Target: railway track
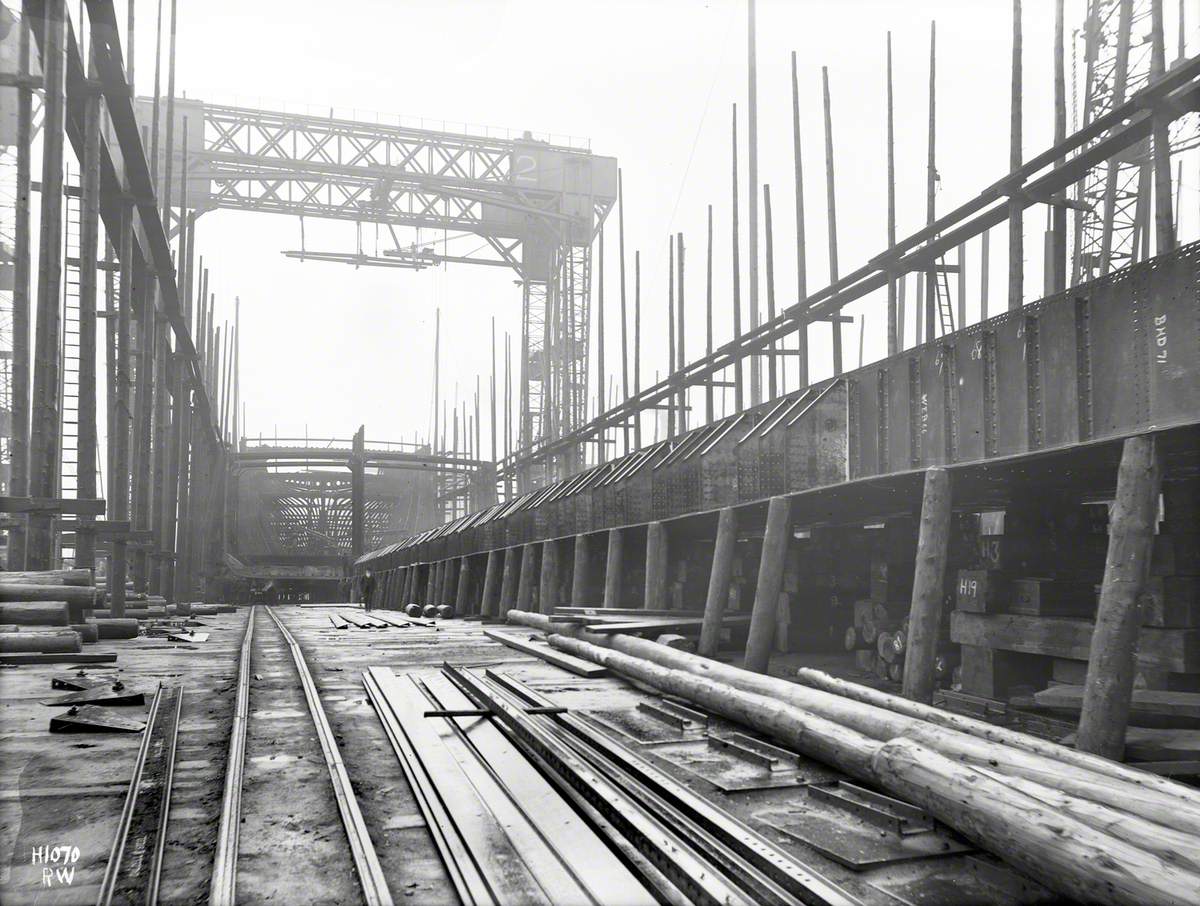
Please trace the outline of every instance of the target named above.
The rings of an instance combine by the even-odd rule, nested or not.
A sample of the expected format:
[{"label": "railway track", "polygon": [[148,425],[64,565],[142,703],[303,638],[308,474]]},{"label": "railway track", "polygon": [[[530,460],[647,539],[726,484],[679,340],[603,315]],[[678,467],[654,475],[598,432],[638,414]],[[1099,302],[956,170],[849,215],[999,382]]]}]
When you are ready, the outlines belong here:
[{"label": "railway track", "polygon": [[[388,668],[370,667],[363,677],[366,694],[413,791],[451,887],[466,904],[651,902],[793,906],[863,906],[858,897],[814,871],[597,728],[583,713],[572,713],[506,674],[444,666],[402,678]],[[254,606],[248,615],[240,646],[219,824],[207,900],[216,906],[294,899],[300,891],[308,902],[392,904],[392,895],[309,664],[295,637],[273,609]],[[98,902],[158,902],[183,686],[160,686],[152,705]],[[390,864],[391,872],[415,887],[407,865]],[[348,755],[362,782],[365,762],[351,751]]]},{"label": "railway track", "polygon": [[[351,782],[308,665],[298,643],[275,613],[267,607],[266,634],[256,628],[259,607],[251,610],[241,650],[226,779],[209,902],[226,906],[245,900],[237,895],[240,858],[244,858],[241,842],[247,774],[247,755],[259,719],[251,708],[251,682],[256,664],[255,649],[264,660],[273,637],[287,649],[308,713],[308,732],[314,730],[363,902],[371,906],[388,906],[393,902],[380,862],[352,787]],[[261,797],[281,810],[289,800],[286,787],[293,785],[285,778],[274,795]],[[289,727],[291,737],[298,741],[311,736],[299,727]],[[269,707],[257,710],[257,714],[270,713]]]},{"label": "railway track", "polygon": [[182,686],[165,686],[160,684],[151,705],[137,758],[97,901],[101,905],[142,901],[150,906],[157,903],[163,852],[168,822],[178,728],[184,690]]},{"label": "railway track", "polygon": [[[227,906],[248,901],[260,885],[270,890],[272,878],[263,869],[280,861],[260,830],[276,825],[289,808],[300,811],[305,830],[283,829],[281,836],[292,837],[328,875],[314,868],[311,876],[326,888],[330,903],[360,899],[369,906],[391,906],[392,898],[311,672],[298,643],[274,612],[250,610],[240,648],[235,697],[217,841],[208,895],[209,903]],[[184,688],[160,684],[151,705],[97,901],[102,906],[120,903],[157,904],[170,811],[176,748]],[[238,895],[239,867],[245,875],[249,860],[254,881]],[[330,827],[319,839],[306,836],[323,818]],[[307,870],[288,872],[284,865],[282,877],[292,886]],[[280,757],[285,769],[249,765],[248,760],[269,764]],[[298,787],[311,794],[298,807]],[[306,778],[294,775],[295,765],[311,772]],[[253,680],[263,680],[258,690],[252,690]],[[271,851],[258,860],[265,845]],[[303,702],[303,710],[287,706]],[[313,901],[325,901],[314,891]]]}]

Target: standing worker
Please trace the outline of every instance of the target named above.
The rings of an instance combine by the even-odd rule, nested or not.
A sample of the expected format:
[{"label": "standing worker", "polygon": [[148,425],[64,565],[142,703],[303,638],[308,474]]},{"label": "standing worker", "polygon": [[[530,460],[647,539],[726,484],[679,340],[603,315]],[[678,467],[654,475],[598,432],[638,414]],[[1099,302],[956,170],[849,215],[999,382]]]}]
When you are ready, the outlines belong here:
[{"label": "standing worker", "polygon": [[365,609],[371,609],[371,595],[373,591],[375,583],[373,572],[368,568],[363,574],[361,578],[361,596],[363,603]]}]

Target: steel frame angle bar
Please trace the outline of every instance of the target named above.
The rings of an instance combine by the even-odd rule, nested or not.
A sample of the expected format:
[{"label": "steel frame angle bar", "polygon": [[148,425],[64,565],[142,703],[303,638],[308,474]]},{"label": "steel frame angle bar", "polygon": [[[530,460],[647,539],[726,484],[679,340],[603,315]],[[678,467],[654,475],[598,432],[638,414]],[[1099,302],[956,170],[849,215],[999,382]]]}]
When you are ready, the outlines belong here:
[{"label": "steel frame angle bar", "polygon": [[[433,834],[451,879],[465,904],[552,903],[549,892],[543,890],[509,833],[518,819],[511,802],[498,813],[492,808],[501,796],[479,771],[479,764],[448,747],[441,734],[449,732],[423,716],[430,706],[441,708],[440,703],[428,699],[414,677],[398,678],[387,668],[371,668],[364,678],[370,680],[367,687]],[[480,787],[491,786],[491,803]]]},{"label": "steel frame angle bar", "polygon": [[[581,816],[560,795],[551,782],[536,771],[530,771],[526,757],[492,721],[490,711],[484,710],[485,717],[448,718],[447,724],[456,739],[477,757],[471,767],[477,779],[482,770],[506,795],[505,809],[516,808],[524,821],[504,820],[504,826],[522,860],[529,866],[551,903],[619,903],[623,906],[652,906],[657,900],[604,844]],[[446,676],[439,673],[416,680],[429,698],[444,709],[472,708],[473,702]],[[474,778],[470,781],[481,791],[487,786]],[[486,797],[490,808],[496,808],[495,796]],[[561,708],[551,707],[555,713],[561,713]]]},{"label": "steel frame angle bar", "polygon": [[[801,863],[752,828],[717,805],[682,784],[622,743],[594,727],[584,714],[566,712],[559,721],[587,745],[603,753],[720,839],[724,845],[731,847],[808,904],[824,906],[861,906],[862,901]],[[554,701],[507,674],[488,669],[485,674],[487,678],[534,707],[554,707]]]},{"label": "steel frame angle bar", "polygon": [[364,687],[391,743],[420,808],[456,892],[465,905],[488,904],[495,901],[477,863],[473,860],[432,780],[426,772],[401,722],[390,706],[381,681],[390,683],[396,680],[389,668],[373,667],[363,674]]},{"label": "steel frame angle bar", "polygon": [[642,794],[649,791],[635,789],[613,781],[570,745],[561,730],[546,722],[556,718],[527,715],[509,692],[486,684],[470,671],[444,663],[443,670],[469,697],[490,710],[522,749],[533,752],[551,767],[559,782],[576,790],[622,835],[661,869],[686,898],[703,906],[750,906],[764,901],[745,891],[710,857],[710,850],[678,830],[679,824],[663,817],[648,808]]}]

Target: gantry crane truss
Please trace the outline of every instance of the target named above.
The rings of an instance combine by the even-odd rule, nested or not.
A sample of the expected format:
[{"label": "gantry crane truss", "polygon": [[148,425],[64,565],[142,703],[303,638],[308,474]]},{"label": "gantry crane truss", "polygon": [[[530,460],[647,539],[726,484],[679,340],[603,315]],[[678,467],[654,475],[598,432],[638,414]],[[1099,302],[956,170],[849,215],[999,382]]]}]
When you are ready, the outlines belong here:
[{"label": "gantry crane truss", "polygon": [[[388,253],[399,264],[407,257],[420,267],[424,260],[511,266],[519,275],[523,302],[519,445],[524,448],[567,434],[586,420],[591,243],[616,199],[616,161],[579,148],[540,141],[526,133],[516,140],[184,101],[177,104],[178,118],[190,120],[188,156],[189,194],[198,213],[223,208],[474,234],[484,239],[483,255],[439,256],[398,245]],[[366,256],[318,254],[312,257],[374,265]],[[544,470],[531,470],[522,478],[534,486],[545,479]]]},{"label": "gantry crane truss", "polygon": [[[1151,137],[1146,138],[1109,160],[1105,165],[1093,168],[1076,187],[1076,198],[1086,206],[1075,222],[1074,284],[1086,282],[1150,256]],[[1121,105],[1150,82],[1152,61],[1152,0],[1090,0],[1083,32],[1085,71],[1083,122],[1084,128]],[[1199,120],[1194,113],[1177,119],[1171,125],[1170,142],[1173,153],[1196,145]]]}]

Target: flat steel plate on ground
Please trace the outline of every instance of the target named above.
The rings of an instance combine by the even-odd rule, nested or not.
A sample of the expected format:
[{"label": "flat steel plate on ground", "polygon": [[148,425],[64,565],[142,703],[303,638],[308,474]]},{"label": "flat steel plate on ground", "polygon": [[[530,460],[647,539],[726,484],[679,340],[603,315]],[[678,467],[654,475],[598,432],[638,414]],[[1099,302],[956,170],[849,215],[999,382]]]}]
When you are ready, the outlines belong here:
[{"label": "flat steel plate on ground", "polygon": [[51,717],[49,730],[53,733],[94,733],[117,732],[141,732],[146,726],[144,719],[131,717],[119,712],[93,705],[82,705]]},{"label": "flat steel plate on ground", "polygon": [[143,691],[129,689],[119,683],[113,684],[106,683],[79,690],[51,699],[42,700],[41,704],[52,707],[62,707],[89,704],[112,706],[139,706],[145,704],[145,695]]},{"label": "flat steel plate on ground", "polygon": [[684,742],[696,740],[699,731],[681,728],[666,722],[636,707],[627,709],[588,712],[588,717],[623,737],[644,745],[654,744]]},{"label": "flat steel plate on ground", "polygon": [[705,738],[654,746],[654,755],[727,793],[795,787],[832,780],[837,775],[830,768],[798,755],[776,768],[762,760],[749,757],[743,748],[720,737],[710,736]]},{"label": "flat steel plate on ground", "polygon": [[929,863],[893,866],[884,876],[872,878],[867,884],[868,888],[880,891],[903,906],[973,906],[977,904],[1016,903],[1028,904],[1064,902],[1061,898],[1040,885],[992,862],[986,857],[969,856],[930,871]]},{"label": "flat steel plate on ground", "polygon": [[96,675],[88,675],[82,671],[74,673],[55,674],[51,679],[51,688],[60,690],[79,691],[112,684],[118,679],[115,675],[102,676]]},{"label": "flat steel plate on ground", "polygon": [[856,817],[845,809],[825,805],[810,798],[807,802],[798,801],[783,809],[776,808],[756,813],[755,817],[770,830],[794,838],[829,858],[851,869],[864,870],[906,861],[970,852],[975,848],[958,838],[940,830],[903,834],[885,829]]}]

